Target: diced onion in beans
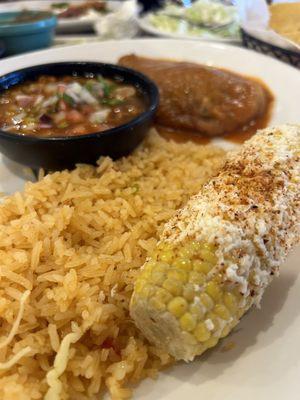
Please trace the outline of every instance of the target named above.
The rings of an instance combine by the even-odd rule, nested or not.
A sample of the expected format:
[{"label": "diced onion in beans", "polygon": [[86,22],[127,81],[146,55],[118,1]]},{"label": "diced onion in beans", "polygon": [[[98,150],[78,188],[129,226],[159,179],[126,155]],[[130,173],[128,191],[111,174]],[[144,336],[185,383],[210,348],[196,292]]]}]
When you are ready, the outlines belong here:
[{"label": "diced onion in beans", "polygon": [[58,99],[58,97],[56,96],[51,96],[51,97],[44,101],[42,105],[43,108],[46,108],[53,105],[57,103]]},{"label": "diced onion in beans", "polygon": [[134,96],[136,93],[136,91],[134,87],[127,86],[123,86],[125,87],[122,87],[115,89],[114,93],[116,97],[116,98],[121,99],[125,99],[129,97]]},{"label": "diced onion in beans", "polygon": [[25,115],[25,113],[22,113],[18,114],[14,116],[13,116],[12,120],[15,124],[19,124],[24,119]]},{"label": "diced onion in beans", "polygon": [[98,103],[96,98],[86,89],[83,86],[76,82],[75,82],[67,86],[65,93],[68,95],[77,103],[97,104]]},{"label": "diced onion in beans", "polygon": [[80,99],[81,99],[83,103],[92,104],[97,104],[98,102],[94,96],[92,96],[90,92],[84,88],[83,87],[80,93]]},{"label": "diced onion in beans", "polygon": [[34,107],[36,107],[40,105],[44,99],[44,96],[40,95],[39,94],[36,98],[35,102],[34,103]]},{"label": "diced onion in beans", "polygon": [[64,120],[66,119],[66,112],[62,111],[58,113],[54,116],[54,121],[57,125],[58,124]]},{"label": "diced onion in beans", "polygon": [[110,112],[110,110],[108,109],[105,109],[97,111],[92,114],[91,115],[89,119],[91,123],[96,124],[98,124],[104,122],[108,116]]},{"label": "diced onion in beans", "polygon": [[17,95],[16,98],[17,103],[22,107],[25,107],[32,103],[33,98],[32,96],[24,95]]},{"label": "diced onion in beans", "polygon": [[50,94],[54,94],[56,91],[57,85],[52,83],[50,83],[46,85],[44,89],[44,92],[49,95]]}]

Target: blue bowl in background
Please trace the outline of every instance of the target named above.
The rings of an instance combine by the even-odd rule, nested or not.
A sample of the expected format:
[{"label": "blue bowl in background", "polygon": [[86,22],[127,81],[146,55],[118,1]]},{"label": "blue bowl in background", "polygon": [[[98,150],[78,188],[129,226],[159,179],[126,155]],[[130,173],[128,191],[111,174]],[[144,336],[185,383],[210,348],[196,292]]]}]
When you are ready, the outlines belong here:
[{"label": "blue bowl in background", "polygon": [[18,54],[43,48],[50,46],[53,40],[55,29],[57,22],[56,17],[52,14],[48,12],[38,11],[20,11],[18,12],[10,12],[0,13],[0,40],[3,44],[5,48],[5,56]]}]

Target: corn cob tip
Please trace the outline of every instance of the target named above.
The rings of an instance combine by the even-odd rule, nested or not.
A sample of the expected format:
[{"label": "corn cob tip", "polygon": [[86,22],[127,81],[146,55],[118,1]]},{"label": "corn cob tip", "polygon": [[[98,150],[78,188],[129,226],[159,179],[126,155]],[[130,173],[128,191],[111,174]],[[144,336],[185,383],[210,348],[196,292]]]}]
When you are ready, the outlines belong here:
[{"label": "corn cob tip", "polygon": [[300,126],[285,125],[260,131],[237,151],[229,155],[227,162],[217,177],[203,187],[199,194],[192,198],[182,210],[166,225],[161,237],[161,241],[151,258],[146,262],[136,283],[130,307],[131,315],[136,324],[150,341],[167,350],[177,359],[189,361],[217,343],[219,339],[227,335],[251,306],[259,303],[266,287],[278,273],[278,269],[292,247],[299,243],[300,231]]}]

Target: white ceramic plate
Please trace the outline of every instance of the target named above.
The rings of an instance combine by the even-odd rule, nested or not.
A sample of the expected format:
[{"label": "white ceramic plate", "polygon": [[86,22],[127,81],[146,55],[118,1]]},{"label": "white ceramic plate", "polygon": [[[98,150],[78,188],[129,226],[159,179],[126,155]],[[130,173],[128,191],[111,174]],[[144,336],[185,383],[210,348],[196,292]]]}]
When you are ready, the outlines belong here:
[{"label": "white ceramic plate", "polygon": [[[281,277],[275,280],[264,296],[261,310],[254,309],[245,316],[234,332],[217,347],[190,364],[180,363],[160,374],[157,381],[146,380],[137,387],[134,398],[138,400],[197,400],[201,399],[214,400],[298,400],[300,391],[300,306],[300,277],[298,273],[299,268],[300,248],[283,265]],[[243,49],[232,46],[186,41],[156,40],[112,41],[100,43],[53,49],[20,56],[0,61],[1,74],[30,65],[57,61],[84,60],[115,62],[123,54],[134,53],[151,57],[160,57],[199,62],[226,68],[248,75],[260,77],[273,90],[276,100],[271,123],[275,124],[288,122],[293,123],[299,122],[300,86],[300,71],[293,68],[274,59]],[[23,175],[29,172],[0,157],[0,189],[9,192],[22,189],[24,182]],[[231,350],[225,351],[227,344],[235,345]]]},{"label": "white ceramic plate", "polygon": [[171,32],[165,31],[156,27],[151,23],[149,17],[152,15],[149,13],[144,16],[137,19],[138,24],[140,28],[145,32],[151,35],[167,38],[173,39],[192,40],[211,42],[229,43],[233,44],[241,42],[241,39],[237,39],[217,37],[212,37],[204,34],[200,35],[193,35],[185,33],[185,31],[179,32]]},{"label": "white ceramic plate", "polygon": [[[80,1],[68,0],[25,0],[23,1],[16,1],[9,3],[0,3],[0,12],[11,11],[17,11],[25,9],[32,10],[44,10],[51,11],[51,5],[55,3],[68,3],[75,4],[84,3],[85,0]],[[75,18],[71,18],[57,19],[58,23],[57,27],[57,31],[61,33],[78,33],[93,29],[93,24],[97,21],[101,20],[101,13],[96,18],[95,15],[86,15],[81,17]],[[112,1],[107,0],[107,6],[109,10],[113,11],[117,10],[121,2],[116,0]]]},{"label": "white ceramic plate", "polygon": [[99,36],[88,34],[73,34],[75,35],[69,34],[64,34],[60,35],[55,35],[52,47],[64,46],[68,46],[75,45],[99,42],[103,41],[103,39]]}]

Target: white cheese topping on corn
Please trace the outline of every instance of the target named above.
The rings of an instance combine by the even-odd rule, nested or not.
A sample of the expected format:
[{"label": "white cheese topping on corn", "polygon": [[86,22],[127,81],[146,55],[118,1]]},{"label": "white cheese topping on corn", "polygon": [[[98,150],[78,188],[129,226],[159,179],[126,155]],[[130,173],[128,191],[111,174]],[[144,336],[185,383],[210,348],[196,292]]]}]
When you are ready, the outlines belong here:
[{"label": "white cheese topping on corn", "polygon": [[285,259],[290,249],[299,242],[300,232],[300,126],[284,125],[260,131],[240,148],[229,155],[226,164],[217,177],[204,186],[199,194],[193,197],[181,211],[166,225],[155,253],[146,263],[136,283],[131,303],[131,314],[137,325],[149,340],[167,349],[175,358],[189,360],[216,344],[220,338],[227,335],[251,305],[259,303],[266,287],[277,273],[279,267]]}]

